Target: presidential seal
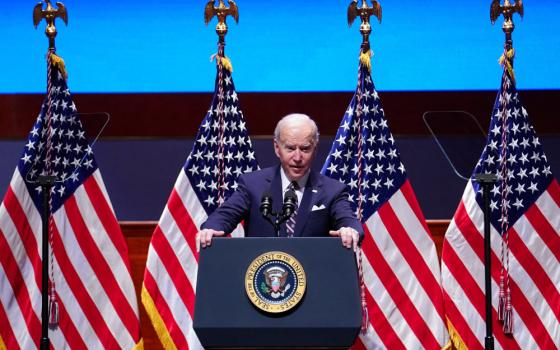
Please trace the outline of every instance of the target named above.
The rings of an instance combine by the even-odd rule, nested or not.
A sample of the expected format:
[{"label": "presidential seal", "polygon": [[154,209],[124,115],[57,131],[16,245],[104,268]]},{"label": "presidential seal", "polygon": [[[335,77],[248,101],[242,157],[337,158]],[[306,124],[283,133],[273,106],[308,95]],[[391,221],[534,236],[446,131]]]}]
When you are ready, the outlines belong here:
[{"label": "presidential seal", "polygon": [[245,286],[247,295],[253,304],[258,308],[266,312],[273,313],[279,313],[287,311],[296,306],[302,300],[306,287],[306,278],[304,270],[300,263],[292,256],[283,252],[274,251],[265,253],[261,255],[252,261],[247,270],[245,277]]}]

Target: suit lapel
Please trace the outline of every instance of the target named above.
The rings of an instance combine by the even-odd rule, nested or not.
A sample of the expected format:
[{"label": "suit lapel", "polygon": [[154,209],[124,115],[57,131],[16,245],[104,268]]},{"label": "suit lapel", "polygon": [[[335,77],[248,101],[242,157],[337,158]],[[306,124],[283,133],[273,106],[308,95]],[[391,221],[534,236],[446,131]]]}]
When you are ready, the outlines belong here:
[{"label": "suit lapel", "polygon": [[315,197],[319,194],[321,184],[319,179],[315,171],[311,170],[304,192],[301,202],[299,206],[296,221],[296,225],[294,235],[295,236],[301,237],[307,221],[307,218],[310,212],[312,203],[316,201]]}]

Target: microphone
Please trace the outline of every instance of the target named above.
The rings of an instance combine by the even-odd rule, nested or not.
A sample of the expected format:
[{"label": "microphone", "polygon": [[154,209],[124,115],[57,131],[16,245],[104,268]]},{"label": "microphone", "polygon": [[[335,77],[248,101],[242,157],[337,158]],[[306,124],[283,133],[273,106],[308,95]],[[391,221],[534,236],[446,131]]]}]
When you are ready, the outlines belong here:
[{"label": "microphone", "polygon": [[267,217],[271,214],[272,210],[272,196],[270,192],[267,191],[263,193],[260,206],[260,210],[263,216]]},{"label": "microphone", "polygon": [[282,210],[282,215],[287,218],[289,218],[297,208],[298,199],[296,194],[294,190],[289,190],[285,192],[284,200]]}]

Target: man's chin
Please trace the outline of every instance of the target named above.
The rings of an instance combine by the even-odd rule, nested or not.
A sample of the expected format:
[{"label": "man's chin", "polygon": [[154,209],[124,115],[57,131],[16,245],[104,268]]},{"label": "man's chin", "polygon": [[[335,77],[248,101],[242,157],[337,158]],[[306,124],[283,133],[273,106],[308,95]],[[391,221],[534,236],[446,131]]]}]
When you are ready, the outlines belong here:
[{"label": "man's chin", "polygon": [[306,171],[306,169],[302,168],[290,168],[289,175],[292,180],[298,180],[305,175]]}]

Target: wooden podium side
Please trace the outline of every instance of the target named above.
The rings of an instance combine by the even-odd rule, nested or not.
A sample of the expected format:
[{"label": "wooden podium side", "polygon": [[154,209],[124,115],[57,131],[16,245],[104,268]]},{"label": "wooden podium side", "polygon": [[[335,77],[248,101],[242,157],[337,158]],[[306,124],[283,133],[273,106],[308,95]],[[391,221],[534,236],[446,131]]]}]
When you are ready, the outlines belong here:
[{"label": "wooden podium side", "polygon": [[[139,305],[142,336],[144,340],[144,348],[147,350],[156,350],[163,349],[160,343],[148,317],[140,301],[140,295],[146,259],[151,237],[157,223],[154,221],[147,221],[145,222],[120,222],[120,224],[128,246],[133,280],[138,298]],[[428,226],[435,242],[438,254],[441,258],[441,250],[445,231],[449,224],[449,220],[428,220]]]}]

